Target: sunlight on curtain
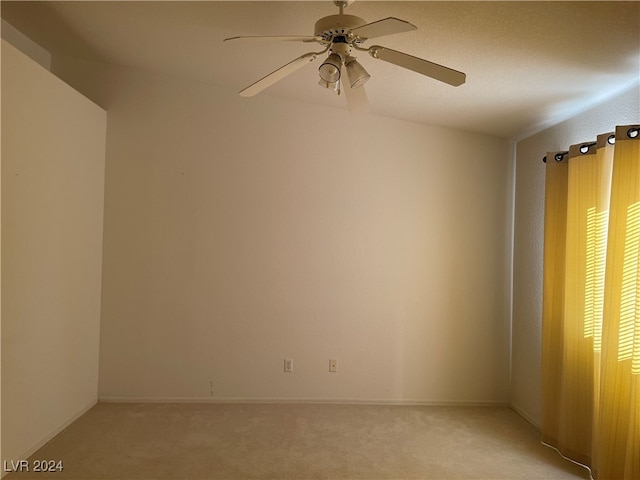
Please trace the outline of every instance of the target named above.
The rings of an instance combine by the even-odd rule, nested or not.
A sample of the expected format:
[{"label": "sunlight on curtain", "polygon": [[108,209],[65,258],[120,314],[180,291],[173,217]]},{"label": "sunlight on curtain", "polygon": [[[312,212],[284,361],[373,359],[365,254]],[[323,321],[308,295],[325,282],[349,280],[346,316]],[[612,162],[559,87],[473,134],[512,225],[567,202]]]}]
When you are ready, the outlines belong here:
[{"label": "sunlight on curtain", "polygon": [[640,202],[640,137],[631,138],[627,135],[631,129],[619,126],[616,130],[616,139],[612,187],[605,286],[605,298],[603,328],[603,346],[600,378],[600,408],[597,428],[598,434],[595,444],[597,453],[593,463],[594,475],[601,479],[640,479],[640,372],[637,368],[640,356],[640,278],[639,274],[640,230],[640,217],[638,213]]},{"label": "sunlight on curtain", "polygon": [[542,374],[543,441],[556,448],[568,458],[591,467],[593,476],[601,480],[640,478],[640,301],[640,139],[631,137],[637,126],[617,127],[615,148],[609,141],[613,134],[598,135],[597,142],[572,146],[568,152],[549,152],[546,167]]},{"label": "sunlight on curtain", "polygon": [[618,354],[618,361],[632,360],[631,370],[633,374],[640,374],[640,355],[639,340],[640,330],[638,326],[639,319],[640,283],[638,277],[640,264],[638,260],[640,249],[640,201],[628,206],[626,221],[626,230],[624,246],[620,316]]}]

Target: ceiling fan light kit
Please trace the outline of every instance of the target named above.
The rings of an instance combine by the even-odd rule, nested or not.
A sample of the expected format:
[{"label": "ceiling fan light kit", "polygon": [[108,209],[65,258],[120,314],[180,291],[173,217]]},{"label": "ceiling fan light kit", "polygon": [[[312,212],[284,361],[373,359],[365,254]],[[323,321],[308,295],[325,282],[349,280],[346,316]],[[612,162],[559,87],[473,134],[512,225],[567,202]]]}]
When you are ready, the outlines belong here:
[{"label": "ceiling fan light kit", "polygon": [[322,80],[326,82],[332,83],[336,82],[340,79],[341,71],[341,66],[343,62],[340,56],[335,53],[331,53],[321,66],[319,68],[319,75]]},{"label": "ceiling fan light kit", "polygon": [[352,15],[344,15],[343,10],[354,0],[340,1],[335,0],[334,4],[339,7],[341,13],[322,18],[315,23],[314,36],[256,36],[228,38],[224,41],[252,40],[263,41],[293,41],[307,43],[315,42],[325,47],[323,51],[304,54],[240,91],[240,96],[247,97],[255,95],[306,65],[314,61],[318,56],[328,52],[328,56],[318,69],[320,79],[319,83],[322,87],[333,90],[340,94],[342,88],[345,92],[349,109],[353,112],[369,112],[369,105],[363,86],[371,76],[352,54],[353,50],[368,52],[372,58],[387,62],[454,86],[462,85],[467,80],[464,73],[399,51],[376,45],[366,48],[362,46],[368,39],[415,30],[416,26],[406,21],[391,17],[370,23],[359,17]]},{"label": "ceiling fan light kit", "polygon": [[363,85],[370,77],[367,71],[362,66],[355,58],[350,56],[346,58],[345,64],[348,80],[350,84],[351,88],[357,88]]},{"label": "ceiling fan light kit", "polygon": [[340,82],[338,81],[332,82],[328,82],[321,79],[320,79],[318,83],[318,84],[324,88],[333,90],[337,93],[340,94]]}]

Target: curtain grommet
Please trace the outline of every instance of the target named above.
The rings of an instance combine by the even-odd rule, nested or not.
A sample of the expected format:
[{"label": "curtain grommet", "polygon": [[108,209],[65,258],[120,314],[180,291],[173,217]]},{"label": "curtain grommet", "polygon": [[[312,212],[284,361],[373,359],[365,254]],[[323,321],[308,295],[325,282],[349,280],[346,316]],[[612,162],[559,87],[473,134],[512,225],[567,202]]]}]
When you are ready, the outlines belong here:
[{"label": "curtain grommet", "polygon": [[597,142],[591,142],[593,143],[588,143],[582,144],[579,148],[579,152],[583,155],[588,154],[592,146],[595,146]]}]

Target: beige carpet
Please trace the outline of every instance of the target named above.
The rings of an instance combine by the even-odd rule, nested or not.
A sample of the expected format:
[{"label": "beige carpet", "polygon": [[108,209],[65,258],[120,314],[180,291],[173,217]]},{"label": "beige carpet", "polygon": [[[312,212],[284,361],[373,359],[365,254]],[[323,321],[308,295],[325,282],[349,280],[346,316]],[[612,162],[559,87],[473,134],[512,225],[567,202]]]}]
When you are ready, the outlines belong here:
[{"label": "beige carpet", "polygon": [[540,444],[537,430],[509,408],[497,407],[466,407],[270,404],[105,404],[96,406],[38,451],[31,459],[64,460],[64,470],[60,473],[12,473],[4,478],[8,480],[29,478],[84,479],[434,479],[563,479],[589,478],[587,471],[563,459],[554,451]]}]

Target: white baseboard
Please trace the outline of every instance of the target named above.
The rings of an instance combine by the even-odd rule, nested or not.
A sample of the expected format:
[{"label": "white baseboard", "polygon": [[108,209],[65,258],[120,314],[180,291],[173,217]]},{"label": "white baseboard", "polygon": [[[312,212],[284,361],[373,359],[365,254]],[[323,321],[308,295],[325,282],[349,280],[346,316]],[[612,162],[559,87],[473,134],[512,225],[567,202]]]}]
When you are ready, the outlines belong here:
[{"label": "white baseboard", "polygon": [[[15,460],[26,460],[38,450],[66,428],[89,410],[98,403],[97,397],[92,399],[89,403],[84,406],[75,413],[60,423],[40,440],[18,456]],[[4,477],[8,472],[3,471],[0,478]]]},{"label": "white baseboard", "polygon": [[253,398],[233,397],[221,398],[199,397],[133,397],[111,396],[102,396],[97,400],[101,403],[183,403],[206,404],[229,404],[233,403],[240,404],[335,404],[358,405],[385,405],[414,406],[496,406],[509,407],[508,402],[490,401],[435,401],[408,399],[328,399],[306,398]]},{"label": "white baseboard", "polygon": [[530,423],[538,430],[541,431],[541,423],[533,418],[523,410],[515,404],[512,403],[508,405],[513,409],[513,410]]}]

